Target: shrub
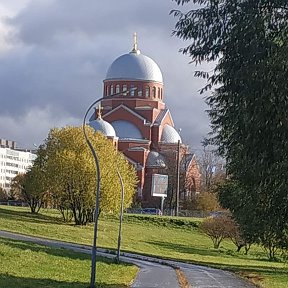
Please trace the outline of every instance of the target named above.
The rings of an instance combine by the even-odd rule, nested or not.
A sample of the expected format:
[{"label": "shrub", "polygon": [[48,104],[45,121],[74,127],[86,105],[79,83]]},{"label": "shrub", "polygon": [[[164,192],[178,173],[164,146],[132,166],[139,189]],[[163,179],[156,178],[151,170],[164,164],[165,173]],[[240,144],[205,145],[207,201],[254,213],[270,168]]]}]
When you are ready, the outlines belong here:
[{"label": "shrub", "polygon": [[212,241],[215,249],[219,248],[220,244],[224,239],[229,237],[228,229],[227,229],[231,222],[230,217],[225,215],[221,216],[212,218],[208,218],[203,221],[200,226],[200,228]]}]

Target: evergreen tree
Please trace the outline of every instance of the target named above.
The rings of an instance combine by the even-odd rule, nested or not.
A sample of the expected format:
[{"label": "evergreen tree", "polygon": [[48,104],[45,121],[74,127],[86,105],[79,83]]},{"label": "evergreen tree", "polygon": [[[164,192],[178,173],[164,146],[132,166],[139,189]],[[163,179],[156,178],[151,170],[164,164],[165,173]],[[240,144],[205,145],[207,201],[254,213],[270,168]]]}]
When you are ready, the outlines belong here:
[{"label": "evergreen tree", "polygon": [[288,0],[176,0],[177,4],[198,4],[197,8],[184,13],[178,10],[172,12],[178,19],[174,33],[178,37],[192,42],[181,51],[191,56],[192,62],[200,63],[204,61],[216,61],[216,66],[211,74],[202,71],[195,73],[199,76],[206,77],[208,81],[202,91],[214,89],[206,100],[210,108],[209,113],[214,134],[210,143],[218,145],[220,154],[227,159],[227,171],[233,181],[237,181],[239,189],[235,189],[238,198],[233,201],[224,201],[226,205],[233,213],[238,223],[249,230],[253,227],[254,236],[272,253],[269,257],[274,258],[273,251],[278,247],[287,248],[288,206],[288,61]]}]

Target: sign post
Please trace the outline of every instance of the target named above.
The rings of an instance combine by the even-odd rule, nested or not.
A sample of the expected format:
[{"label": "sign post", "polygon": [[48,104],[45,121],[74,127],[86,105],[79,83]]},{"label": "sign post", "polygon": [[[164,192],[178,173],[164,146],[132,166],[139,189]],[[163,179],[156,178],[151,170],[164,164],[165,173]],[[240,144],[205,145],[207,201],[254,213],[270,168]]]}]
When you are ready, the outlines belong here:
[{"label": "sign post", "polygon": [[161,211],[163,214],[164,206],[164,201],[167,196],[168,186],[168,175],[160,174],[152,174],[152,180],[151,191],[151,195],[155,197],[161,197]]}]

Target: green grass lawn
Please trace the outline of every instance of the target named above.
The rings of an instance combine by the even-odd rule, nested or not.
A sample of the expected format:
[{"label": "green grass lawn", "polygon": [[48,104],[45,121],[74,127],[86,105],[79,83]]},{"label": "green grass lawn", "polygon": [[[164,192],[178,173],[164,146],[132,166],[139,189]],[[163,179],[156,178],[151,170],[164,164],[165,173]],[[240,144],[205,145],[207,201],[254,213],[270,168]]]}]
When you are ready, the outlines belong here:
[{"label": "green grass lawn", "polygon": [[[51,248],[26,242],[18,241],[2,238],[0,238],[0,287],[19,288],[54,288],[58,287],[65,288],[85,288],[89,287],[90,271],[90,256],[85,254],[76,253],[68,250]],[[117,265],[105,259],[99,258],[97,262],[97,287],[128,287],[131,282],[135,277],[138,270],[135,266],[123,264]]]},{"label": "green grass lawn", "polygon": [[[255,280],[261,280],[261,285],[266,288],[286,288],[288,281],[288,269],[285,264],[278,262],[272,262],[268,261],[266,255],[262,249],[256,246],[252,247],[248,255],[235,252],[236,248],[231,242],[225,241],[221,244],[221,248],[217,250],[213,248],[211,240],[203,234],[198,231],[197,224],[202,220],[194,219],[161,217],[157,216],[126,215],[124,218],[123,229],[123,235],[122,250],[152,255],[222,268],[234,271],[249,278],[250,277]],[[63,223],[58,212],[54,210],[41,210],[41,215],[33,215],[29,213],[27,208],[16,208],[0,206],[0,229],[66,241],[87,244],[91,245],[93,234],[93,225],[89,225],[84,227],[80,227],[70,224]],[[98,242],[98,246],[115,249],[117,246],[118,224],[118,219],[111,217],[102,217],[99,222]]]}]

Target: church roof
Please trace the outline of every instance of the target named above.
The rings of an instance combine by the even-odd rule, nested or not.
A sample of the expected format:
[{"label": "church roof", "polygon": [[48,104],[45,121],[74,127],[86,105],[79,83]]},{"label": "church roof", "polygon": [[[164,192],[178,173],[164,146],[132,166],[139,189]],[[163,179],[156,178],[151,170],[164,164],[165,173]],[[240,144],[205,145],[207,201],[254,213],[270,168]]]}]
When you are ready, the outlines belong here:
[{"label": "church roof", "polygon": [[145,55],[141,54],[137,47],[137,40],[135,36],[134,41],[134,45],[132,51],[119,57],[112,63],[107,72],[106,76],[106,80],[140,80],[158,82],[163,83],[163,79],[161,71],[158,65],[149,57]]},{"label": "church roof", "polygon": [[182,142],[181,138],[179,134],[174,127],[171,126],[167,124],[166,123],[162,131],[161,139],[160,141],[164,143],[170,144],[174,143],[178,143],[178,139],[179,140],[181,144]]},{"label": "church roof", "polygon": [[130,122],[125,120],[118,120],[111,122],[111,123],[115,130],[117,134],[117,136],[121,139],[143,139],[142,133],[141,132],[138,128],[137,126]]},{"label": "church roof", "polygon": [[164,168],[166,167],[165,160],[164,156],[159,153],[155,151],[150,151],[147,158],[146,166],[152,168]]},{"label": "church roof", "polygon": [[101,118],[97,118],[97,119],[90,121],[89,124],[95,131],[97,131],[101,132],[104,136],[111,137],[116,137],[116,134],[114,129],[112,125],[106,121]]}]

